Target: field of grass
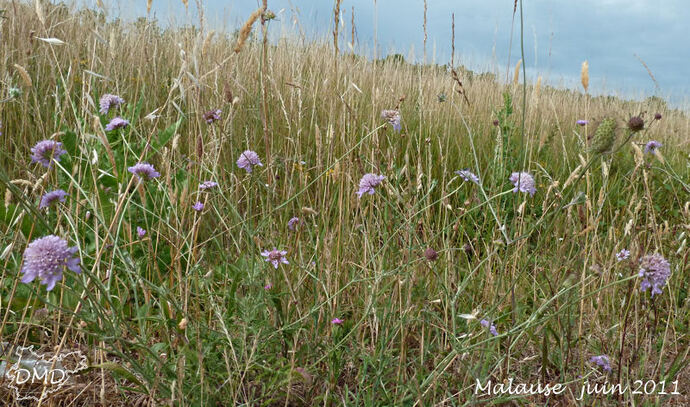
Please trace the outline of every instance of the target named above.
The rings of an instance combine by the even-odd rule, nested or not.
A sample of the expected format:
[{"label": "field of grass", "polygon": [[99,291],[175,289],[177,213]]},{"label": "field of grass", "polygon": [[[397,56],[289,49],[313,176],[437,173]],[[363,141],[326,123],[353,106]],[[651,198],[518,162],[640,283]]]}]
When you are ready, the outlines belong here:
[{"label": "field of grass", "polygon": [[[520,69],[511,85],[458,67],[455,77],[445,66],[411,64],[393,59],[375,62],[335,50],[332,43],[262,42],[262,31],[273,23],[258,10],[250,36],[238,47],[238,35],[187,28],[163,29],[143,19],[133,23],[109,22],[98,12],[36,2],[1,1],[0,192],[1,338],[4,346],[32,346],[49,354],[78,350],[87,356],[89,368],[76,374],[59,390],[36,405],[249,406],[353,405],[371,406],[556,405],[690,405],[690,266],[690,117],[655,97],[639,102],[525,83]],[[567,390],[558,395],[476,394],[477,383],[509,383],[563,383]],[[2,377],[0,395],[7,405],[35,405],[16,396],[46,393],[50,386],[25,386],[16,393]],[[578,401],[582,384],[629,384],[633,390],[613,395],[591,394]],[[360,179],[369,172],[386,178],[359,197]],[[52,264],[64,274],[51,290],[42,267]],[[653,394],[632,394],[637,380],[657,382]],[[136,176],[135,163],[151,163],[159,177]],[[524,171],[519,189],[529,189],[532,176],[536,193],[514,191],[511,173]],[[50,235],[77,251],[58,251],[40,239]],[[101,112],[99,102],[106,93],[125,100]],[[47,155],[32,161],[42,139],[55,141]],[[44,194],[60,189],[66,193],[50,205],[41,204]],[[263,254],[274,249],[287,253],[275,255],[276,268]],[[60,263],[73,255],[81,260],[78,268]],[[466,168],[480,180],[466,179],[455,172]],[[128,121],[128,125],[110,130],[116,116]],[[255,151],[262,165],[255,164],[246,150]],[[649,150],[652,139],[663,146]],[[207,180],[218,185],[200,189]]]}]

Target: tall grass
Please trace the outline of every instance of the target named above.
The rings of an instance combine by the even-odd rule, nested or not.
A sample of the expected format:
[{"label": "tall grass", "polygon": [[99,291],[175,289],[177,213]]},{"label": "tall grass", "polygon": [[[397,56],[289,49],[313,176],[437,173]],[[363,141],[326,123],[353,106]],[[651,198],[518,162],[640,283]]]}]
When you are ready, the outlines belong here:
[{"label": "tall grass", "polygon": [[[657,99],[636,102],[520,83],[501,84],[492,76],[456,67],[455,79],[445,67],[338,54],[325,41],[299,45],[285,38],[272,45],[264,39],[270,24],[265,3],[236,35],[204,32],[192,27],[161,29],[154,21],[109,22],[95,10],[73,10],[39,1],[41,13],[25,3],[3,1],[2,38],[2,179],[5,201],[0,210],[2,277],[1,333],[4,342],[39,345],[43,350],[80,349],[89,354],[91,370],[79,376],[64,393],[44,402],[98,405],[454,405],[511,403],[509,394],[476,399],[475,380],[580,384],[584,380],[631,384],[636,380],[678,380],[681,395],[591,396],[581,405],[630,403],[660,405],[688,401],[688,221],[689,217],[688,116]],[[29,242],[47,234],[57,234],[79,248],[83,274],[70,273],[49,293],[39,283],[20,284],[23,252]],[[669,260],[673,273],[661,296],[640,291],[638,259],[657,251]],[[609,116],[620,122],[614,152],[600,156],[589,149],[597,120]],[[68,153],[49,170],[30,162],[30,147],[48,137],[62,142]],[[104,93],[120,94],[127,102],[117,113],[132,123],[124,130],[104,131],[113,114],[99,115],[98,100]],[[513,193],[508,177],[515,171],[529,171],[537,180],[535,196]],[[357,183],[366,172],[388,177],[374,194],[356,198]],[[36,210],[41,195],[58,187],[70,193],[67,201],[48,210]],[[163,175],[141,183],[126,168],[147,160]],[[248,174],[234,162],[246,149],[257,151],[264,164]],[[275,248],[286,250],[289,264],[274,268],[259,253]],[[396,133],[378,113],[398,106],[403,130]],[[626,143],[628,118],[642,113],[646,126]],[[588,359],[603,353],[611,357],[613,372],[608,375]],[[464,182],[453,172],[467,167],[479,175],[481,183]],[[577,405],[574,388],[548,402]],[[208,125],[202,114],[220,108],[222,120]],[[645,143],[654,138],[664,145],[654,153],[643,153]],[[215,180],[220,187],[200,193],[198,183]],[[492,322],[500,335],[493,337],[480,321]],[[631,258],[619,262],[614,255],[626,247]],[[430,247],[440,254],[433,262],[422,254]],[[301,219],[295,232],[286,225],[293,216]],[[54,45],[39,38],[59,38],[65,45]],[[547,398],[535,395],[527,400],[542,405]],[[4,385],[7,402],[19,405]],[[202,212],[191,209],[197,200],[205,204]],[[585,128],[575,124],[578,118],[591,120]]]}]

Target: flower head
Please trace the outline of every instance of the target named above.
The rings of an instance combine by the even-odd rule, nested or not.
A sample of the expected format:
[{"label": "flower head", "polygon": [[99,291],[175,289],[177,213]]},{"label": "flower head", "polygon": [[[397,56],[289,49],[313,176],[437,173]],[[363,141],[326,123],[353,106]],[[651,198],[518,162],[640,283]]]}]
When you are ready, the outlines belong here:
[{"label": "flower head", "polygon": [[619,262],[627,259],[630,255],[630,251],[626,249],[623,249],[619,252],[615,254],[616,258]]},{"label": "flower head", "polygon": [[454,173],[461,177],[464,181],[469,182],[467,181],[472,182],[476,184],[480,184],[480,180],[478,176],[467,169],[465,169],[456,171]]},{"label": "flower head", "polygon": [[269,290],[273,287],[272,283],[268,282],[270,283],[268,283],[264,286],[264,290],[268,291]]},{"label": "flower head", "polygon": [[204,205],[202,202],[198,201],[194,204],[193,203],[192,209],[193,209],[198,212],[202,211],[204,207]]},{"label": "flower head", "polygon": [[398,110],[383,110],[381,113],[381,117],[387,120],[389,124],[393,126],[394,131],[398,132],[401,131],[401,118],[400,114]]},{"label": "flower head", "polygon": [[265,261],[271,262],[276,269],[277,269],[280,263],[285,264],[289,264],[286,258],[287,251],[278,250],[275,248],[270,251],[266,250],[261,253],[262,256],[266,257]]},{"label": "flower head", "polygon": [[210,189],[215,187],[219,185],[216,182],[212,181],[208,180],[210,181],[205,181],[199,185],[199,189],[203,191],[204,190]]},{"label": "flower head", "polygon": [[122,117],[115,117],[106,125],[105,130],[107,131],[111,131],[115,129],[127,127],[130,123],[126,120],[121,118]]},{"label": "flower head", "polygon": [[237,166],[242,169],[245,169],[248,173],[252,173],[252,166],[264,166],[261,162],[257,153],[250,150],[245,150],[240,156],[237,161]]},{"label": "flower head", "polygon": [[52,158],[59,162],[61,154],[62,155],[68,152],[62,148],[62,143],[51,140],[44,140],[37,143],[31,150],[32,154],[31,156],[32,162],[37,162],[47,168],[49,168],[52,164]]},{"label": "flower head", "polygon": [[204,113],[203,116],[204,120],[209,124],[210,124],[221,119],[220,114],[223,112],[219,109],[215,109]]},{"label": "flower head", "polygon": [[644,129],[644,124],[645,126],[644,119],[641,118],[643,117],[638,116],[634,116],[629,119],[627,124],[629,129],[633,132],[638,132]]},{"label": "flower head", "polygon": [[609,373],[612,369],[610,363],[609,357],[606,355],[600,355],[598,356],[593,356],[589,359],[590,363],[594,363]]},{"label": "flower head", "polygon": [[331,320],[331,324],[336,325],[340,325],[345,321],[341,319],[340,319],[336,317],[337,318],[335,318]]},{"label": "flower head", "polygon": [[146,230],[138,226],[137,226],[136,230],[137,234],[140,239],[144,237],[146,233]]},{"label": "flower head", "polygon": [[288,222],[288,229],[292,231],[295,231],[297,226],[301,223],[300,219],[297,217],[292,217]]},{"label": "flower head", "polygon": [[424,255],[427,260],[430,261],[434,261],[438,259],[438,252],[437,252],[432,248],[428,247],[424,252]]},{"label": "flower head", "polygon": [[108,94],[104,94],[100,99],[99,103],[100,107],[100,113],[104,115],[108,113],[111,108],[117,108],[126,101],[120,97],[116,95]]},{"label": "flower head", "polygon": [[47,208],[57,201],[61,202],[65,202],[67,194],[63,189],[59,189],[57,190],[51,191],[43,195],[39,204],[39,209]]},{"label": "flower head", "polygon": [[657,141],[653,140],[646,143],[644,150],[645,153],[652,153],[658,148],[663,147],[662,143],[661,143]]},{"label": "flower head", "polygon": [[643,278],[639,289],[644,292],[651,287],[651,296],[653,297],[658,294],[661,294],[663,288],[671,274],[670,263],[661,255],[657,253],[650,255],[645,255],[640,261],[640,269],[638,275],[639,277]]},{"label": "flower head", "polygon": [[59,237],[53,235],[49,235],[35,240],[28,245],[24,252],[24,262],[22,270],[23,276],[20,282],[28,283],[37,278],[41,279],[41,284],[46,285],[46,289],[49,291],[53,289],[56,283],[62,279],[62,272],[65,267],[77,273],[81,272],[79,267],[80,259],[76,255],[77,247],[68,247],[67,241]]},{"label": "flower head", "polygon": [[482,319],[480,322],[480,324],[484,327],[489,329],[490,333],[494,336],[498,336],[499,334],[494,324],[490,322],[490,321],[486,319]]},{"label": "flower head", "polygon": [[359,183],[359,190],[356,192],[360,199],[365,193],[372,195],[375,193],[375,189],[386,177],[382,175],[377,175],[372,173],[364,174]]},{"label": "flower head", "polygon": [[662,114],[657,112],[656,114],[655,112],[654,119],[657,120],[661,120],[662,118]]},{"label": "flower head", "polygon": [[612,148],[616,140],[616,135],[617,123],[615,119],[605,117],[597,127],[594,133],[590,147],[590,151],[601,154],[608,153]]},{"label": "flower head", "polygon": [[148,163],[144,162],[142,163],[138,163],[128,168],[129,172],[135,175],[140,179],[145,180],[155,178],[160,176],[160,173],[156,171],[154,167]]},{"label": "flower head", "polygon": [[579,119],[581,120],[577,120],[576,123],[577,124],[581,126],[584,126],[588,124],[590,122],[587,120]]},{"label": "flower head", "polygon": [[532,197],[536,191],[535,182],[533,178],[529,173],[525,172],[513,172],[509,178],[510,182],[512,182],[515,187],[512,192],[524,192],[529,193]]}]

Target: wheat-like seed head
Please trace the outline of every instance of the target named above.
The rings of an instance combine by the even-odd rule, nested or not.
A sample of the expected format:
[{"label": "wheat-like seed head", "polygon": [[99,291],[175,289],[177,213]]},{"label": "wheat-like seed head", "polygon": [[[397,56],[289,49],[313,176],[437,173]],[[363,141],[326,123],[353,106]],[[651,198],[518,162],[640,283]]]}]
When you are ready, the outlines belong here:
[{"label": "wheat-like seed head", "polygon": [[520,59],[517,63],[515,67],[513,80],[513,84],[516,85],[518,84],[519,80],[519,73],[520,67],[522,63],[522,59]]},{"label": "wheat-like seed head", "polygon": [[535,88],[535,96],[538,97],[540,93],[541,84],[542,78],[543,77],[539,76],[536,83]]},{"label": "wheat-like seed head", "polygon": [[238,41],[236,46],[234,50],[235,53],[239,53],[247,39],[256,20],[261,16],[264,11],[264,8],[259,8],[253,12],[245,23],[241,28],[239,32]]},{"label": "wheat-like seed head", "polygon": [[32,87],[32,82],[31,78],[26,70],[21,65],[15,64],[14,65],[14,66],[18,73],[22,79],[22,80],[27,87],[30,88]]},{"label": "wheat-like seed head", "polygon": [[581,74],[581,82],[583,87],[585,91],[585,94],[588,90],[589,80],[589,74],[588,63],[589,62],[585,61],[582,63]]}]

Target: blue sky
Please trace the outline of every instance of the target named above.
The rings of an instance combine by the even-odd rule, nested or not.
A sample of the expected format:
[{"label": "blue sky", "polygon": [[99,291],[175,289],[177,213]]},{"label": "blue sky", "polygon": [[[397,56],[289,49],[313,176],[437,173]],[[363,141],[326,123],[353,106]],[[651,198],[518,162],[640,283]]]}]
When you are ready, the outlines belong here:
[{"label": "blue sky", "polygon": [[[664,0],[660,2],[644,0],[524,0],[524,27],[525,59],[529,78],[534,81],[539,74],[549,84],[576,88],[579,84],[579,74],[582,61],[588,60],[590,68],[590,91],[595,94],[612,93],[632,97],[656,95],[671,99],[674,105],[690,106],[690,8],[685,0]],[[451,13],[455,13],[456,39],[456,62],[478,71],[492,71],[504,79],[520,57],[519,9],[516,18],[510,62],[508,69],[513,0],[428,0],[428,25],[427,60],[445,64],[450,59]],[[374,30],[375,26],[379,57],[393,51],[421,61],[423,57],[423,0],[342,0],[343,18],[341,49],[349,42],[351,11],[354,5],[357,36],[356,51],[373,55]],[[333,0],[268,0],[269,8],[278,14],[278,21],[271,24],[272,37],[302,30],[307,39],[330,36],[333,26]],[[208,26],[215,29],[235,30],[260,3],[256,0],[200,0]],[[181,0],[153,0],[152,14],[163,23],[198,23],[197,1],[189,0],[189,9],[185,10]],[[119,15],[127,19],[146,15],[146,0],[104,1],[112,16]],[[647,64],[659,84],[658,90],[635,54]]]}]

